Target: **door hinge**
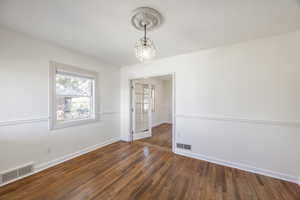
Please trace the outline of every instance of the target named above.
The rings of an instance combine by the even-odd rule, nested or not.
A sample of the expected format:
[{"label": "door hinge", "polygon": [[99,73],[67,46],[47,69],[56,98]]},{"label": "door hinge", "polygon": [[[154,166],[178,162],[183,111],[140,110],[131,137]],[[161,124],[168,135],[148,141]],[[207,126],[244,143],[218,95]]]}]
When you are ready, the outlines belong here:
[{"label": "door hinge", "polygon": [[134,110],[135,109],[131,108],[131,112],[134,112]]}]

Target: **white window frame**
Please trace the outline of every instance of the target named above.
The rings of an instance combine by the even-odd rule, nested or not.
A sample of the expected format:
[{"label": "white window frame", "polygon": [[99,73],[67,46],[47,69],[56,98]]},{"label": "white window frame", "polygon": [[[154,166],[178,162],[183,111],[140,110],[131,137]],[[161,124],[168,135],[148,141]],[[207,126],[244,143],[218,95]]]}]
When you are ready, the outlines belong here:
[{"label": "white window frame", "polygon": [[[100,115],[99,106],[99,97],[98,92],[99,94],[98,84],[99,82],[98,77],[98,73],[93,71],[82,69],[72,66],[51,61],[50,63],[49,78],[49,111],[50,115],[49,124],[49,129],[51,130],[70,127],[74,126],[83,125],[89,123],[97,122],[99,119],[99,113]],[[72,75],[80,77],[85,77],[90,78],[94,80],[93,95],[93,109],[92,118],[85,119],[71,120],[63,122],[58,122],[57,120],[56,107],[57,109],[56,100],[56,76],[57,72],[61,72]]]}]

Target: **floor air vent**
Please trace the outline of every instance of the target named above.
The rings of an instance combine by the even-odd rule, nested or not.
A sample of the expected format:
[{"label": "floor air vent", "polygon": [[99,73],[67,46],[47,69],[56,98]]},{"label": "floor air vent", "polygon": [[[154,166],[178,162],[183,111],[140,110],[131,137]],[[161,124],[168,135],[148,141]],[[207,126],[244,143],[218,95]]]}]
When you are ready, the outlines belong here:
[{"label": "floor air vent", "polygon": [[18,178],[26,175],[32,172],[33,172],[33,164],[30,164],[23,166],[19,168],[7,171],[0,174],[0,184],[2,184]]},{"label": "floor air vent", "polygon": [[186,149],[187,150],[191,150],[191,145],[185,144],[177,143],[177,148]]}]

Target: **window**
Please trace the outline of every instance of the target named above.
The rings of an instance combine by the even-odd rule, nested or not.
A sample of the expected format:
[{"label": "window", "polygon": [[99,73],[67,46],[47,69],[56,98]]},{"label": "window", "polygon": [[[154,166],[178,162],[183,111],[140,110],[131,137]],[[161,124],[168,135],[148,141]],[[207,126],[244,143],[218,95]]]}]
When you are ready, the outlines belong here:
[{"label": "window", "polygon": [[142,95],[143,103],[143,109],[145,110],[142,110],[146,113],[147,111],[148,113],[150,100],[149,96],[150,98],[149,89],[149,85],[145,84],[143,84],[143,97]]},{"label": "window", "polygon": [[142,110],[142,112],[147,113],[149,110],[151,104],[151,111],[154,112],[155,112],[155,88],[152,84],[149,90],[149,84],[139,83],[135,83],[135,88],[136,104],[138,104]]},{"label": "window", "polygon": [[54,129],[59,128],[67,127],[86,123],[96,121],[98,117],[96,93],[97,79],[97,73],[53,62],[51,62],[50,71],[50,109],[51,113],[50,128]]},{"label": "window", "polygon": [[155,112],[155,87],[153,86],[151,86],[151,99],[152,103],[151,101],[152,108],[152,112]]}]

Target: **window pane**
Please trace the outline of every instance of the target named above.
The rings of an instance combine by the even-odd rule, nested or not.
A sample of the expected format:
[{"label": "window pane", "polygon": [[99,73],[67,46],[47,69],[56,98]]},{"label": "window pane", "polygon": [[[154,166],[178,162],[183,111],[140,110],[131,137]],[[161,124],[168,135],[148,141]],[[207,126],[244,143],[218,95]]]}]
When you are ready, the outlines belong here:
[{"label": "window pane", "polygon": [[92,102],[90,97],[66,97],[58,96],[57,99],[57,121],[66,121],[71,120],[82,119],[91,118],[91,112],[92,112],[91,108]]},{"label": "window pane", "polygon": [[136,104],[142,104],[143,102],[143,96],[140,94],[136,94],[135,96],[135,100]]},{"label": "window pane", "polygon": [[152,87],[151,92],[152,101],[151,104],[152,108],[152,112],[155,112],[155,89],[156,88]]},{"label": "window pane", "polygon": [[68,95],[73,96],[71,95],[87,96],[91,96],[92,94],[92,88],[93,80],[91,79],[73,76],[66,75],[60,74],[56,74],[56,94],[61,95]]},{"label": "window pane", "polygon": [[149,104],[147,103],[145,103],[143,108],[144,110],[144,112],[148,112],[149,108]]}]

